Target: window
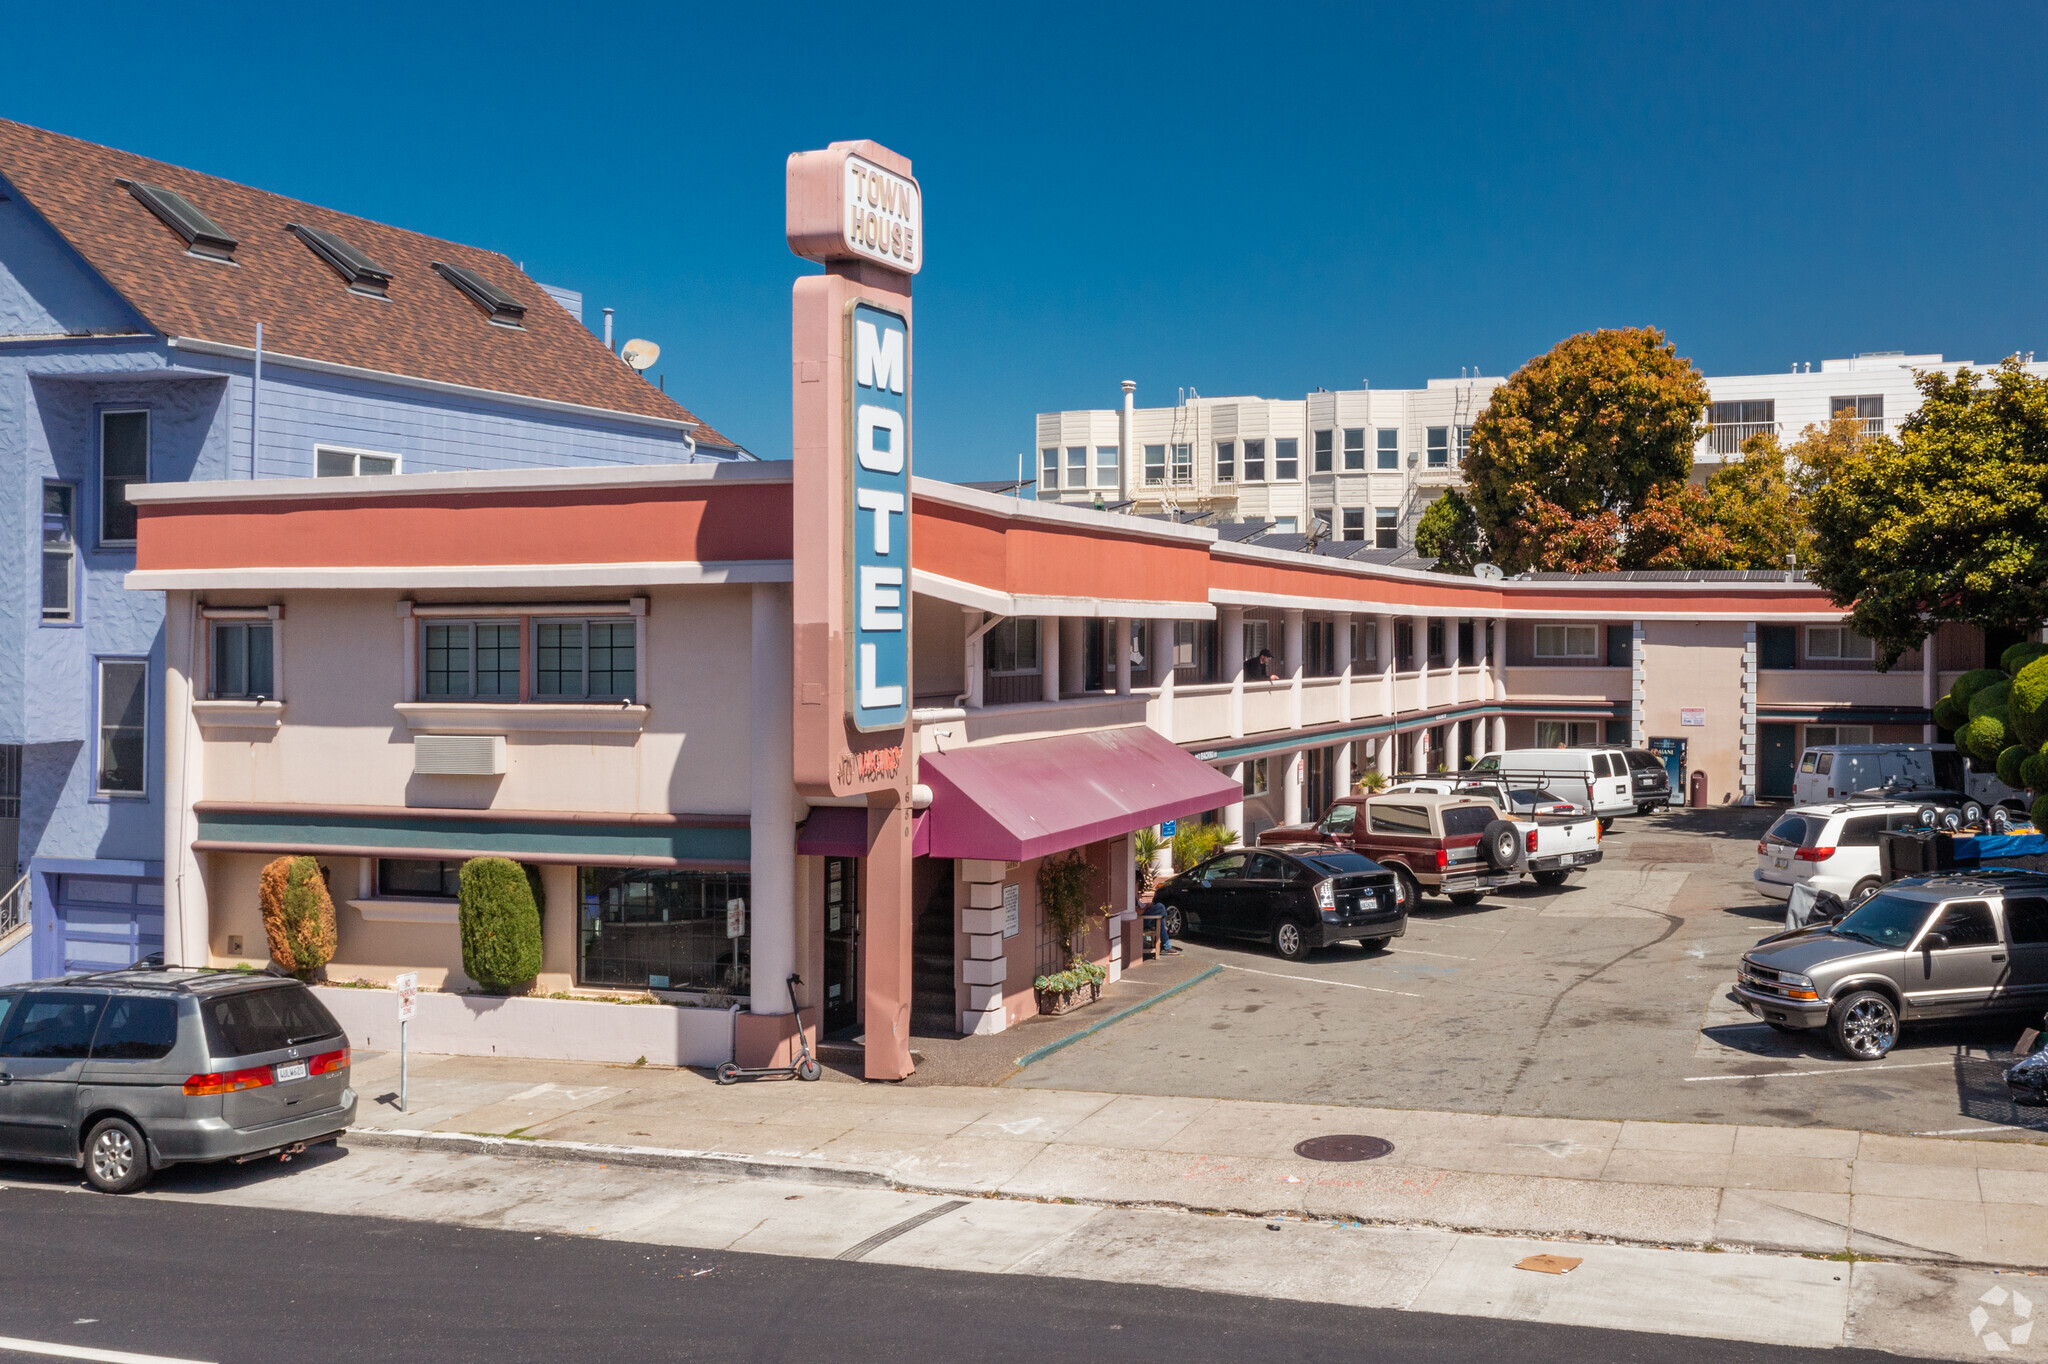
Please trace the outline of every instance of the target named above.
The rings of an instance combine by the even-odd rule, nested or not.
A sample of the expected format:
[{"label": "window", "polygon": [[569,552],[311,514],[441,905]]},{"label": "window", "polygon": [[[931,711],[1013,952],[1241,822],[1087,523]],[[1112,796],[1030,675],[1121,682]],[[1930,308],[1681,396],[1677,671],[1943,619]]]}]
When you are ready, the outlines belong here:
[{"label": "window", "polygon": [[1249,481],[1260,481],[1266,479],[1265,441],[1259,440],[1246,440],[1244,444],[1244,478]]},{"label": "window", "polygon": [[1433,426],[1426,429],[1427,465],[1432,468],[1444,468],[1449,466],[1449,427]]},{"label": "window", "polygon": [[1947,904],[1930,930],[1945,934],[1949,948],[1997,945],[1999,940],[1994,920],[1988,903],[1983,901],[1965,901]]},{"label": "window", "polygon": [[516,328],[523,326],[525,307],[490,281],[468,268],[438,261],[431,263],[433,268],[480,308],[492,325]]},{"label": "window", "polygon": [[1298,440],[1293,438],[1277,438],[1274,443],[1274,475],[1277,480],[1287,481],[1299,479]]},{"label": "window", "polygon": [[1592,658],[1598,655],[1598,627],[1591,625],[1536,625],[1534,653],[1537,658]]},{"label": "window", "polygon": [[96,769],[96,791],[102,795],[144,795],[146,791],[147,718],[148,712],[147,661],[139,659],[100,659],[98,667],[98,757]]},{"label": "window", "polygon": [[1206,887],[1223,880],[1233,879],[1241,877],[1247,857],[1243,854],[1231,854],[1216,859],[1204,865],[1202,876],[1202,884]]},{"label": "window", "polygon": [[1334,834],[1348,834],[1354,831],[1358,806],[1350,804],[1338,804],[1331,807],[1319,826],[1323,832]]},{"label": "window", "polygon": [[1144,447],[1145,483],[1149,486],[1162,485],[1165,481],[1165,446],[1148,444]]},{"label": "window", "polygon": [[1273,522],[1273,530],[1278,533],[1292,534],[1298,532],[1298,522],[1296,517],[1292,516],[1276,517]]},{"label": "window", "polygon": [[1375,546],[1381,549],[1393,549],[1399,546],[1398,508],[1377,508],[1375,512]]},{"label": "window", "polygon": [[1247,761],[1244,765],[1243,791],[1246,796],[1262,795],[1270,790],[1269,769],[1269,757],[1260,757]]},{"label": "window", "polygon": [[1057,448],[1042,448],[1041,453],[1041,487],[1048,489],[1058,489],[1060,485],[1059,452]]},{"label": "window", "polygon": [[1445,838],[1481,834],[1499,815],[1497,808],[1489,805],[1453,806],[1441,809],[1440,816]]},{"label": "window", "polygon": [[1828,410],[1831,419],[1838,416],[1852,416],[1861,419],[1862,434],[1869,436],[1882,434],[1884,430],[1884,398],[1882,394],[1870,395],[1835,396],[1830,398]]},{"label": "window", "polygon": [[1368,807],[1370,828],[1373,833],[1429,836],[1431,832],[1428,810],[1423,807],[1392,804],[1373,804]]},{"label": "window", "polygon": [[1548,749],[1592,744],[1599,741],[1599,725],[1595,722],[1539,720],[1535,723],[1536,747]]},{"label": "window", "polygon": [[211,630],[210,693],[213,698],[273,697],[276,693],[273,672],[273,625],[267,621],[215,621]]},{"label": "window", "polygon": [[457,860],[378,859],[376,893],[383,897],[453,899],[458,897],[461,862]]},{"label": "window", "polygon": [[342,1036],[342,1029],[315,996],[303,986],[295,984],[280,987],[242,991],[202,1002],[200,1011],[213,1058],[246,1057]]},{"label": "window", "polygon": [[1256,658],[1260,652],[1269,648],[1269,622],[1264,620],[1245,620],[1243,624],[1244,656],[1248,663]]},{"label": "window", "polygon": [[42,564],[42,598],[41,619],[46,622],[69,622],[76,619],[76,568],[77,552],[75,528],[76,487],[70,484],[46,483],[43,489]]},{"label": "window", "polygon": [[[1808,725],[1804,730],[1804,745],[1809,748],[1833,746],[1847,744],[1866,744],[1872,742],[1872,727],[1867,725],[1825,726]],[[1831,768],[1833,755],[1819,755],[1830,760],[1818,770],[1824,776]]]},{"label": "window", "polygon": [[1362,471],[1366,468],[1365,449],[1365,428],[1346,428],[1344,432],[1344,468],[1348,471]]},{"label": "window", "polygon": [[[535,697],[593,698],[611,700],[632,699],[635,688],[635,625],[631,619],[579,621],[535,621]],[[516,636],[512,658],[516,666]]]},{"label": "window", "polygon": [[1398,430],[1393,428],[1378,428],[1377,433],[1377,445],[1376,450],[1377,468],[1382,471],[1399,470]]},{"label": "window", "polygon": [[1834,759],[1836,755],[1832,753],[1821,753],[1818,757],[1815,771],[1819,775],[1825,776],[1831,773]]},{"label": "window", "polygon": [[2048,944],[2048,899],[2037,897],[2007,898],[2004,903],[2008,939],[2015,945],[2033,945]]},{"label": "window", "polygon": [[1378,661],[1378,624],[1376,620],[1361,621],[1354,618],[1353,624],[1354,652],[1354,659],[1369,659]]},{"label": "window", "polygon": [[1333,444],[1334,432],[1330,430],[1318,430],[1313,433],[1313,472],[1320,473],[1333,471]]},{"label": "window", "polygon": [[398,473],[400,461],[398,455],[327,447],[315,447],[315,477],[342,477],[391,475]]},{"label": "window", "polygon": [[1472,427],[1468,425],[1461,425],[1454,428],[1455,443],[1454,448],[1454,461],[1461,467],[1466,464],[1469,456]]},{"label": "window", "polygon": [[169,1055],[177,1040],[177,1005],[174,999],[114,996],[101,1021],[91,1046],[91,1060],[159,1060]]},{"label": "window", "polygon": [[[749,918],[750,879],[747,874],[682,870],[579,867],[579,984],[648,989],[747,990],[750,981]],[[743,901],[737,923],[742,933],[729,937],[728,901]]]},{"label": "window", "polygon": [[1429,659],[1432,663],[1443,662],[1445,654],[1445,632],[1442,619],[1433,617],[1429,619],[1426,639]]},{"label": "window", "polygon": [[1194,667],[1198,661],[1198,622],[1188,621],[1174,622],[1174,650],[1171,666],[1177,669]]},{"label": "window", "polygon": [[1396,620],[1394,646],[1398,670],[1405,671],[1412,667],[1414,660],[1414,631],[1412,622],[1404,617]]},{"label": "window", "polygon": [[1753,436],[1761,434],[1776,434],[1775,400],[1713,402],[1710,406],[1709,416],[1712,427],[1711,446],[1714,453],[1724,455],[1739,455],[1744,442]]},{"label": "window", "polygon": [[1193,474],[1193,448],[1191,444],[1176,444],[1173,448],[1173,483],[1178,484],[1188,484],[1192,482]]},{"label": "window", "polygon": [[1346,541],[1362,541],[1365,537],[1365,508],[1346,508],[1341,511],[1341,538]]},{"label": "window", "polygon": [[145,409],[101,412],[100,469],[101,496],[99,541],[103,544],[132,544],[136,538],[137,512],[126,496],[130,485],[148,482],[149,414]]},{"label": "window", "polygon": [[1086,446],[1067,447],[1066,486],[1084,489],[1088,484],[1088,450]]},{"label": "window", "polygon": [[1216,442],[1216,482],[1227,483],[1235,481],[1235,442]]},{"label": "window", "polygon": [[1112,445],[1096,446],[1096,481],[1103,486],[1115,487],[1120,485],[1119,447]]},{"label": "window", "polygon": [[88,1056],[95,1028],[108,999],[108,995],[51,991],[27,993],[10,1013],[10,1024],[0,1054],[10,1058],[37,1059],[83,1059]]},{"label": "window", "polygon": [[1283,879],[1285,874],[1285,867],[1277,857],[1267,853],[1253,853],[1248,858],[1243,876],[1244,880],[1275,881]]},{"label": "window", "polygon": [[1813,660],[1836,661],[1870,661],[1874,659],[1873,642],[1846,626],[1809,626],[1807,630],[1807,656]]},{"label": "window", "polygon": [[485,697],[517,699],[520,691],[520,623],[513,621],[430,621],[422,623],[422,691],[429,697]]},{"label": "window", "polygon": [[1039,620],[1035,617],[1011,617],[994,626],[984,634],[984,669],[991,675],[1040,673]]}]

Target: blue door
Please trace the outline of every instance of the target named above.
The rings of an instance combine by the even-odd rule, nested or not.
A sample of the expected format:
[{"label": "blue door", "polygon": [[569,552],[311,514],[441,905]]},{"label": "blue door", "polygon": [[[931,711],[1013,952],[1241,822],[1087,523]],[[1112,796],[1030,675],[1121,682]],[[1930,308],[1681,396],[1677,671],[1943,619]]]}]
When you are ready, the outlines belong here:
[{"label": "blue door", "polygon": [[42,976],[120,969],[163,950],[164,934],[162,885],[158,879],[64,874],[55,878],[54,931],[37,953],[37,972]]}]

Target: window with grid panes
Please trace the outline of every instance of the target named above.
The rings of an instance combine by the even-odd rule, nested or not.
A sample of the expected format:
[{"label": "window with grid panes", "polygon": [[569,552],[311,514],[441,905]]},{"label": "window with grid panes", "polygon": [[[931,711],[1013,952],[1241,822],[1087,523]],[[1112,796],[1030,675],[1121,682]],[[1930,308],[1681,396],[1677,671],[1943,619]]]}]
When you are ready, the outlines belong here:
[{"label": "window with grid panes", "polygon": [[1346,428],[1344,432],[1344,468],[1348,471],[1362,471],[1366,468],[1365,449],[1365,437],[1366,433],[1364,428]]},{"label": "window with grid panes", "polygon": [[43,490],[44,504],[43,508],[41,577],[42,595],[41,619],[46,622],[70,622],[76,618],[76,572],[77,552],[75,518],[76,488],[72,484],[46,483]]},{"label": "window with grid panes", "polygon": [[271,697],[275,695],[273,675],[273,627],[270,621],[215,621],[211,632],[210,691],[213,698]]},{"label": "window with grid panes", "polygon": [[1048,489],[1058,489],[1060,485],[1059,451],[1057,447],[1041,449],[1041,474],[1040,479],[1041,487]]},{"label": "window with grid panes", "polygon": [[422,692],[427,696],[516,699],[520,692],[520,625],[518,621],[430,621],[422,622],[421,649]]},{"label": "window with grid panes", "polygon": [[1113,445],[1096,446],[1096,480],[1099,485],[1113,487],[1120,485],[1119,448]]},{"label": "window with grid panes", "polygon": [[1398,428],[1378,428],[1376,438],[1377,468],[1382,471],[1395,470],[1399,469]]},{"label": "window with grid panes", "polygon": [[1228,441],[1216,442],[1216,482],[1227,483],[1235,481],[1235,443]]},{"label": "window with grid panes", "polygon": [[1162,444],[1149,444],[1144,447],[1144,480],[1147,486],[1156,486],[1164,484],[1166,472],[1166,447]]},{"label": "window with grid panes", "polygon": [[1261,440],[1246,440],[1244,444],[1244,476],[1247,481],[1263,481],[1266,477],[1265,441]]},{"label": "window with grid panes", "polygon": [[1298,440],[1294,438],[1276,438],[1274,445],[1274,475],[1276,480],[1289,481],[1299,479]]},{"label": "window with grid panes", "polygon": [[1333,468],[1333,446],[1334,432],[1330,430],[1318,430],[1313,433],[1313,473],[1331,472]]},{"label": "window with grid panes", "polygon": [[1426,428],[1426,454],[1428,468],[1445,468],[1449,466],[1449,427],[1433,426]]},{"label": "window with grid panes", "polygon": [[1070,487],[1086,487],[1088,483],[1088,449],[1084,446],[1067,447],[1066,454],[1066,467],[1065,484]]},{"label": "window with grid panes", "polygon": [[574,621],[535,621],[535,697],[544,698],[632,699],[635,685],[635,627],[631,619]]},{"label": "window with grid panes", "polygon": [[1365,508],[1344,508],[1342,512],[1342,528],[1341,539],[1348,541],[1362,541],[1365,537]]},{"label": "window with grid panes", "polygon": [[1390,508],[1380,508],[1375,510],[1375,548],[1390,549],[1399,547],[1398,509]]},{"label": "window with grid panes", "polygon": [[1178,484],[1188,484],[1192,482],[1193,474],[1193,457],[1191,444],[1176,444],[1173,448],[1173,483]]}]

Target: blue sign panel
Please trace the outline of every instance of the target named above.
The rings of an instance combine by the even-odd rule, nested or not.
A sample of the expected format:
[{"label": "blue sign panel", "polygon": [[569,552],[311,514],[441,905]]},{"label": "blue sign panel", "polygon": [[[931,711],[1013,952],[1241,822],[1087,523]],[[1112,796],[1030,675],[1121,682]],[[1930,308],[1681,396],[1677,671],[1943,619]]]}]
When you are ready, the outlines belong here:
[{"label": "blue sign panel", "polygon": [[1177,820],[1166,820],[1159,827],[1161,836],[1169,839],[1175,836],[1177,829]]},{"label": "blue sign panel", "polygon": [[897,729],[907,725],[910,692],[909,659],[910,562],[909,490],[911,471],[909,422],[908,323],[902,316],[859,302],[850,313],[851,334],[847,349],[852,415],[847,579],[849,595],[849,719],[861,733]]}]

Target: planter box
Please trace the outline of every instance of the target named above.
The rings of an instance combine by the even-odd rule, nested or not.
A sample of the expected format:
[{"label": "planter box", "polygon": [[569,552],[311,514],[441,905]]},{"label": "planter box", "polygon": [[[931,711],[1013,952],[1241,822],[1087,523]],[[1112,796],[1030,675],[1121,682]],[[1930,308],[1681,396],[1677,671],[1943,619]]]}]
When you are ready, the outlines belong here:
[{"label": "planter box", "polygon": [[1050,1016],[1058,1016],[1086,1006],[1098,1001],[1100,993],[1100,982],[1091,982],[1080,990],[1064,993],[1049,991],[1035,991],[1040,1014]]},{"label": "planter box", "polygon": [[[650,1065],[717,1066],[733,1057],[735,1004],[727,1009],[677,1007],[664,1004],[625,1005],[593,1001],[420,992],[409,1035],[409,1049],[434,1054],[519,1057],[629,1064],[643,1056]],[[396,992],[388,990],[315,987],[315,993],[343,1027],[355,1048],[395,1051],[399,1041]]]}]

